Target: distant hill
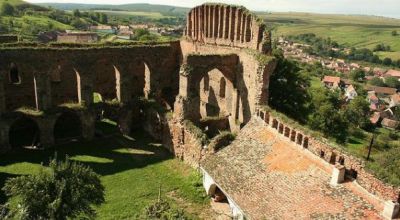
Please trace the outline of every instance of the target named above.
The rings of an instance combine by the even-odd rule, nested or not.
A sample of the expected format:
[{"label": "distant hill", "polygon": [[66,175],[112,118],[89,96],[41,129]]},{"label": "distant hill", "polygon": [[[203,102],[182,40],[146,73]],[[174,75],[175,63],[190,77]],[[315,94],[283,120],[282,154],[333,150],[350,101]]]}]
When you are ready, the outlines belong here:
[{"label": "distant hill", "polygon": [[95,4],[85,4],[63,3],[42,3],[38,5],[49,7],[49,6],[57,9],[64,10],[72,10],[76,9],[83,10],[101,10],[122,11],[145,12],[156,12],[160,13],[164,15],[185,15],[190,9],[188,8],[172,6],[164,5],[157,5],[140,3],[134,4],[113,5]]},{"label": "distant hill", "polygon": [[4,3],[8,3],[12,5],[18,10],[23,10],[30,9],[36,11],[47,11],[48,9],[44,7],[37,5],[33,4],[20,0],[0,0],[0,8]]}]

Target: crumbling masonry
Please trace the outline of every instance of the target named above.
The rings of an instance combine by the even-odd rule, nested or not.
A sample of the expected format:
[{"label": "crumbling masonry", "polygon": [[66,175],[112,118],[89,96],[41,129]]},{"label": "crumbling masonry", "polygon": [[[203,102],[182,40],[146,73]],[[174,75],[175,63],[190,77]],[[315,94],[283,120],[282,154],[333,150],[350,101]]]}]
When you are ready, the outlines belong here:
[{"label": "crumbling masonry", "polygon": [[[269,77],[275,68],[275,61],[271,55],[271,37],[264,24],[255,16],[243,7],[218,4],[205,4],[192,9],[188,14],[185,33],[180,41],[155,44],[145,44],[73,45],[61,44],[47,45],[3,44],[0,48],[0,152],[7,152],[18,145],[13,134],[16,129],[23,127],[35,130],[33,145],[40,143],[40,147],[50,147],[58,143],[59,139],[55,134],[55,129],[66,121],[75,119],[81,138],[90,140],[95,137],[96,123],[100,114],[116,121],[121,133],[129,135],[132,129],[137,129],[139,125],[164,144],[174,155],[195,167],[201,167],[205,176],[205,186],[212,196],[212,188],[218,185],[227,196],[235,216],[239,218],[257,216],[241,208],[249,205],[237,203],[232,195],[232,188],[221,188],[225,183],[218,183],[219,177],[210,176],[214,168],[206,165],[221,153],[236,148],[231,146],[220,149],[227,140],[225,136],[217,134],[219,130],[226,130],[240,134],[243,127],[249,130],[261,126],[253,121],[260,118],[265,121],[265,126],[276,131],[276,138],[280,134],[294,144],[311,150],[314,154],[318,151],[323,162],[330,156],[329,162],[342,164],[348,175],[361,180],[361,185],[376,196],[381,201],[398,201],[399,190],[384,184],[365,171],[362,165],[355,159],[335,150],[328,145],[321,145],[300,129],[294,129],[273,117],[263,106],[267,106]],[[384,216],[395,215],[397,202],[393,202]],[[100,94],[103,100],[109,100],[102,103],[94,103],[94,93]],[[227,170],[217,175],[235,175]],[[250,162],[256,158],[240,158]],[[353,175],[356,170],[359,176]],[[234,161],[236,156],[231,157]]]}]

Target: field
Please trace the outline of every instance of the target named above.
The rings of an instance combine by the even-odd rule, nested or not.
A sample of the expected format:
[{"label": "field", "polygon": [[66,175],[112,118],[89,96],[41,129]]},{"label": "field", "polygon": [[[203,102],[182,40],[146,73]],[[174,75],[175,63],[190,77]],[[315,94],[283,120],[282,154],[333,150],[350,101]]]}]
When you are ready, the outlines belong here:
[{"label": "field", "polygon": [[396,30],[400,34],[400,19],[394,19],[381,17],[371,16],[341,15],[316,14],[308,13],[291,13],[281,13],[259,14],[268,24],[270,26],[274,27],[273,36],[276,37],[283,35],[296,35],[306,33],[314,33],[318,36],[327,38],[328,37],[348,47],[366,48],[373,49],[375,45],[382,43],[386,45],[390,45],[393,52],[378,54],[383,58],[387,56],[393,59],[400,59],[400,36],[392,36],[392,31]]},{"label": "field", "polygon": [[127,16],[125,17],[133,16],[144,17],[152,19],[168,18],[171,16],[165,16],[163,15],[159,12],[149,12],[131,11],[120,11],[102,10],[94,10],[97,12],[105,13],[109,15],[116,16]]},{"label": "field", "polygon": [[[35,173],[39,171],[41,162],[45,164],[57,153],[57,158],[62,159],[67,155],[72,159],[89,166],[96,172],[101,175],[101,180],[106,190],[106,202],[96,209],[98,215],[96,219],[134,219],[137,214],[141,213],[146,206],[157,199],[160,185],[162,190],[162,197],[172,202],[176,206],[183,207],[187,213],[195,219],[202,216],[208,216],[209,206],[205,204],[209,201],[204,195],[204,191],[201,186],[199,177],[193,170],[178,160],[173,158],[171,154],[159,144],[155,142],[144,133],[138,132],[127,138],[117,134],[107,138],[101,138],[88,142],[78,142],[57,146],[53,149],[43,151],[27,150],[22,149],[0,157],[0,188],[4,185],[6,178]],[[112,132],[116,126],[106,121],[99,126],[103,132]],[[0,190],[0,204],[8,200]]]}]

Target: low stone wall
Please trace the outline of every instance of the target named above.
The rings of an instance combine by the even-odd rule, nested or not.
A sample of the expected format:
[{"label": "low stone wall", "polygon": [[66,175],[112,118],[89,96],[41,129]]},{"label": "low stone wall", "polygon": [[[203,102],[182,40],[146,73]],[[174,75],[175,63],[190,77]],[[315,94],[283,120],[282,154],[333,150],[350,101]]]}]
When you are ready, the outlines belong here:
[{"label": "low stone wall", "polygon": [[[318,156],[327,162],[333,164],[339,163],[346,168],[346,176],[354,179],[364,188],[369,192],[384,200],[400,201],[400,188],[386,184],[379,180],[365,169],[365,165],[363,161],[353,156],[347,154],[342,150],[334,146],[321,138],[320,140],[306,133],[308,133],[305,128],[295,127],[291,126],[292,123],[285,123],[280,118],[272,116],[272,112],[258,108],[256,116],[260,118],[264,121],[266,126],[274,129],[284,137],[308,150],[312,153]],[[297,124],[294,121],[293,124]]]},{"label": "low stone wall", "polygon": [[18,41],[18,36],[14,35],[0,35],[0,43],[13,43]]}]

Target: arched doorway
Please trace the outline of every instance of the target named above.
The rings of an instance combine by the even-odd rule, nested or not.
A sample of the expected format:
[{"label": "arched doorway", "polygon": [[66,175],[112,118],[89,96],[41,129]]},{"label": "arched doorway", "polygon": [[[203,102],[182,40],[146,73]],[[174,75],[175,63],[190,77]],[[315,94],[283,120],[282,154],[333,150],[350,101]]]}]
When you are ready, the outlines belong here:
[{"label": "arched doorway", "polygon": [[26,117],[21,117],[16,120],[11,126],[9,132],[9,142],[12,148],[19,148],[24,147],[31,148],[35,148],[40,146],[40,132],[39,128],[37,124],[33,119]]},{"label": "arched doorway", "polygon": [[81,123],[81,121],[79,117],[76,113],[67,111],[61,114],[56,121],[55,125],[54,126],[54,138],[56,142],[65,141],[80,138],[82,134]]},{"label": "arched doorway", "polygon": [[219,69],[215,68],[210,71],[206,74],[203,77],[200,81],[199,89],[200,101],[200,113],[202,118],[211,117],[223,117],[227,116],[231,113],[232,107],[232,98],[233,85],[224,75]]}]

